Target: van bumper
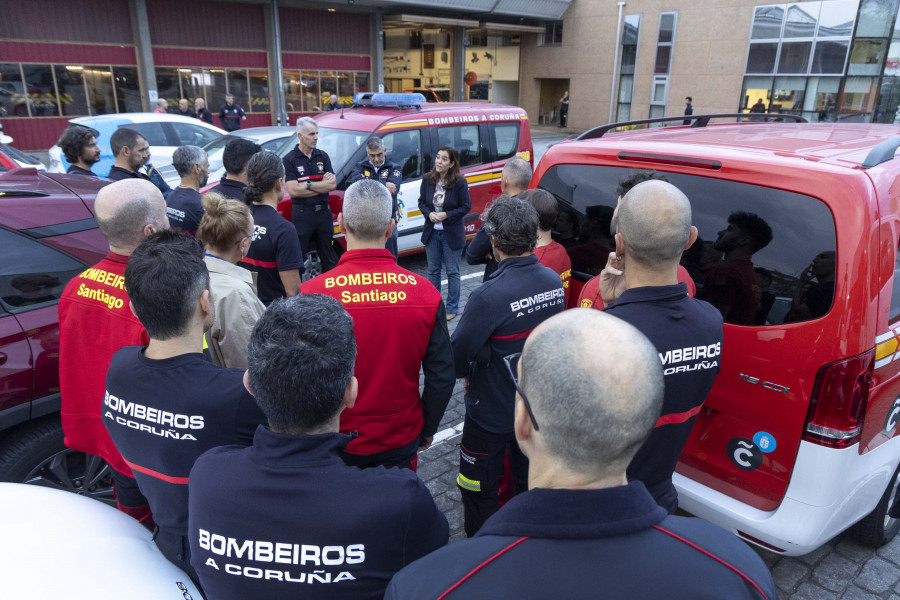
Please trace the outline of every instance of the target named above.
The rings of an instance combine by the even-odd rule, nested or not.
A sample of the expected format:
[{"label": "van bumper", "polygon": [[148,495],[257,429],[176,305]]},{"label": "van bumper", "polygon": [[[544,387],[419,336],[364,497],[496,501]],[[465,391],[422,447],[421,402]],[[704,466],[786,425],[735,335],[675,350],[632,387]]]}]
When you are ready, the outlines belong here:
[{"label": "van bumper", "polygon": [[900,438],[894,438],[868,453],[860,455],[858,445],[843,449],[835,449],[801,441],[789,485],[781,504],[774,511],[762,511],[677,473],[672,478],[679,495],[679,506],[685,511],[719,525],[751,543],[741,532],[782,550],[781,555],[796,556],[811,552],[854,524],[871,512],[880,500],[900,460]]}]

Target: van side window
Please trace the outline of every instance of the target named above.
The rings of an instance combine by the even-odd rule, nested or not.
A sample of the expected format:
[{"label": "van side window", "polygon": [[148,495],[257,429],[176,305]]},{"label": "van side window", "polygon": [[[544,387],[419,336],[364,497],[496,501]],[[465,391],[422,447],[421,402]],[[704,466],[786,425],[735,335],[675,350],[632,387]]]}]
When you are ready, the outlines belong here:
[{"label": "van side window", "polygon": [[[685,174],[659,171],[691,200],[693,225],[698,229],[699,237],[693,246],[682,254],[681,264],[696,284],[698,297],[719,309],[726,323],[747,326],[762,326],[813,320],[826,315],[833,306],[836,277],[836,237],[834,220],[827,205],[815,198],[801,194],[743,183]],[[588,165],[557,165],[546,171],[539,185],[556,196],[562,212],[566,213],[565,226],[558,221],[554,237],[564,244],[571,259],[573,274],[597,275],[616,245],[609,227],[617,201],[616,185],[635,171],[626,168]]]},{"label": "van side window", "polygon": [[449,146],[454,148],[460,153],[460,168],[480,164],[484,162],[481,155],[481,145],[479,133],[479,129],[477,125],[466,125],[464,126],[440,127],[438,130],[439,146]]},{"label": "van side window", "polygon": [[894,277],[892,286],[891,303],[889,313],[889,324],[892,324],[900,320],[900,244],[898,244],[898,251],[895,257],[895,264]]},{"label": "van side window", "polygon": [[5,310],[11,313],[19,313],[53,304],[58,300],[69,280],[85,269],[84,265],[73,258],[29,238],[6,230],[0,230],[0,253],[5,259],[0,266],[0,303]]},{"label": "van side window", "polygon": [[401,169],[402,176],[404,181],[421,177],[423,172],[422,148],[421,131],[416,129],[388,133],[381,136],[386,148],[386,156]]},{"label": "van side window", "polygon": [[491,123],[489,126],[492,132],[493,138],[493,160],[501,160],[509,158],[515,154],[518,147],[520,126],[518,123]]}]

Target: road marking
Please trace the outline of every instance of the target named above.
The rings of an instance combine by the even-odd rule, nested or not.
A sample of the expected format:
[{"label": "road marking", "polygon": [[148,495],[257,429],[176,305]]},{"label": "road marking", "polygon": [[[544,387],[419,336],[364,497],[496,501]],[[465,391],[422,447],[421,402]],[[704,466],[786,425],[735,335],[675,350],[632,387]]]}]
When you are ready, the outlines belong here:
[{"label": "road marking", "polygon": [[[472,274],[465,275],[460,277],[460,281],[465,280],[477,277],[483,277],[483,273],[470,273]],[[441,282],[441,285],[444,286],[448,285],[448,280],[444,278]]]},{"label": "road marking", "polygon": [[442,430],[436,433],[432,443],[432,447],[437,446],[458,435],[462,432],[463,427],[463,423],[460,423],[453,427]]}]

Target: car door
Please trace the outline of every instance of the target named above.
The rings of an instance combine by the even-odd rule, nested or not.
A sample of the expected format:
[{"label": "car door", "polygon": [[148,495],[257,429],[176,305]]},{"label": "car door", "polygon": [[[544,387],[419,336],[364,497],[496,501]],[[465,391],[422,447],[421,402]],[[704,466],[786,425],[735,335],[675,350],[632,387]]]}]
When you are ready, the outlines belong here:
[{"label": "car door", "polygon": [[385,133],[381,137],[386,147],[386,156],[401,170],[402,181],[398,195],[399,212],[398,233],[398,247],[400,252],[422,247],[420,236],[424,226],[424,219],[418,207],[418,201],[422,177],[431,170],[431,153],[427,137],[420,128]]}]

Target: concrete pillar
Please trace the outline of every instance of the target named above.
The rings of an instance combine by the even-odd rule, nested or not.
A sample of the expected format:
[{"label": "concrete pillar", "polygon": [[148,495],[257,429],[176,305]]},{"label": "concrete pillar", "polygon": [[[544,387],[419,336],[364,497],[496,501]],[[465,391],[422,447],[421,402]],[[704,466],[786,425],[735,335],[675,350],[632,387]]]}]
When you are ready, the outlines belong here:
[{"label": "concrete pillar", "polygon": [[370,19],[371,29],[371,91],[378,92],[381,90],[380,86],[384,85],[384,45],[383,16],[380,10],[372,14]]},{"label": "concrete pillar", "polygon": [[453,28],[451,47],[452,52],[451,65],[451,101],[457,102],[461,102],[465,101],[465,84],[464,84],[466,52],[465,43],[465,27],[458,26]]},{"label": "concrete pillar", "polygon": [[146,0],[132,0],[129,4],[136,54],[139,86],[142,91],[141,98],[143,112],[150,112],[156,108],[155,104],[158,98],[154,64],[146,4]]},{"label": "concrete pillar", "polygon": [[272,108],[273,125],[290,126],[285,108],[285,104],[282,53],[278,0],[272,0],[264,8],[266,23],[267,60],[268,68],[270,104]]}]

